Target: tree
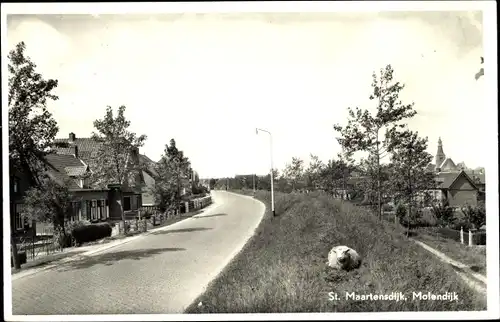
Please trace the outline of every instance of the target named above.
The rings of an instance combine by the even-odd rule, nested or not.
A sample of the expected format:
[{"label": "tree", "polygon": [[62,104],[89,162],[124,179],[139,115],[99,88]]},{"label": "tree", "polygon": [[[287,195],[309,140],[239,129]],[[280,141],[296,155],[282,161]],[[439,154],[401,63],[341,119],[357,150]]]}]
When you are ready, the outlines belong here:
[{"label": "tree", "polygon": [[[110,184],[118,184],[123,187],[135,187],[136,178],[141,172],[144,166],[139,162],[135,162],[131,156],[134,151],[138,151],[139,147],[143,146],[146,139],[146,135],[137,136],[137,134],[129,130],[130,125],[130,121],[125,118],[126,106],[119,106],[116,118],[113,114],[113,110],[109,105],[106,109],[106,113],[103,118],[94,121],[94,126],[97,132],[92,132],[92,139],[99,143],[97,155],[92,156],[92,171],[91,184],[100,188],[105,188]],[[123,210],[121,210],[123,225],[125,228],[125,216]]]},{"label": "tree", "polygon": [[432,155],[427,152],[427,138],[420,138],[417,132],[413,132],[408,130],[399,134],[400,138],[398,144],[393,146],[393,151],[391,160],[393,169],[391,178],[391,182],[396,196],[405,201],[407,205],[407,220],[408,226],[407,235],[409,232],[409,226],[418,220],[416,208],[418,196],[422,202],[427,196],[426,192],[434,186],[434,174],[427,170],[427,166],[432,160]]},{"label": "tree", "polygon": [[[381,164],[380,177],[378,175],[378,170],[376,162],[376,158],[372,155],[368,155],[368,157],[360,160],[358,168],[360,172],[361,176],[360,180],[356,180],[355,186],[358,191],[362,192],[363,199],[362,203],[372,205],[377,203],[378,190],[382,192],[384,185],[385,180],[382,176],[383,172]],[[380,185],[377,184],[380,182]]]},{"label": "tree", "polygon": [[447,202],[443,204],[440,203],[436,205],[437,204],[432,204],[432,210],[431,210],[433,214],[437,220],[439,226],[444,227],[446,227],[453,223],[454,219],[454,211],[452,207],[451,208]]},{"label": "tree", "polygon": [[[58,100],[57,96],[51,92],[59,85],[57,80],[51,79],[45,80],[42,75],[36,72],[36,65],[25,53],[26,46],[24,42],[19,42],[14,49],[10,51],[8,55],[8,104],[9,114],[8,118],[9,130],[9,165],[11,174],[16,170],[26,175],[31,186],[35,187],[40,185],[40,177],[45,169],[45,161],[44,154],[51,145],[58,131],[57,124],[46,106],[49,100]],[[13,235],[15,222],[11,219],[11,243],[12,253],[15,269],[20,268],[17,252],[17,245]]]},{"label": "tree", "polygon": [[472,229],[479,229],[484,225],[486,224],[486,213],[485,209],[484,204],[479,205],[474,207],[468,204],[466,206],[461,209],[465,216],[466,221],[474,228]]},{"label": "tree", "polygon": [[41,181],[40,186],[30,188],[23,199],[24,203],[23,215],[28,219],[40,222],[53,223],[55,234],[61,247],[68,247],[70,240],[65,228],[65,224],[72,214],[72,202],[76,201],[75,197],[69,192],[67,183],[60,184],[45,176]]},{"label": "tree", "polygon": [[310,155],[310,159],[311,159],[308,167],[305,171],[305,175],[307,180],[306,187],[311,190],[319,188],[321,184],[321,172],[325,166],[321,160],[319,160],[318,156],[311,154]]},{"label": "tree", "polygon": [[417,112],[413,109],[413,103],[405,105],[399,100],[399,94],[404,89],[404,85],[399,82],[393,81],[393,68],[388,64],[385,69],[381,69],[378,76],[373,72],[372,93],[368,98],[376,102],[376,113],[372,114],[369,110],[362,110],[357,107],[354,109],[348,108],[349,117],[347,125],[343,127],[338,124],[334,125],[334,129],[342,135],[337,139],[341,146],[345,148],[347,153],[352,153],[358,151],[367,151],[374,160],[376,169],[375,177],[377,185],[377,193],[378,213],[380,220],[382,216],[381,165],[381,160],[391,152],[391,147],[398,138],[398,132],[407,126],[400,123],[402,120],[413,117]]},{"label": "tree", "polygon": [[351,172],[353,168],[352,164],[352,160],[347,156],[343,156],[340,152],[337,156],[337,159],[333,159],[329,160],[325,166],[323,167],[320,175],[323,188],[330,192],[334,195],[338,196],[338,191],[340,190],[344,192],[340,195],[343,200],[346,196],[345,193],[347,190],[347,182]]},{"label": "tree", "polygon": [[220,179],[212,178],[209,181],[209,185],[210,189],[214,189],[216,186],[219,180]]},{"label": "tree", "polygon": [[183,151],[181,151],[177,148],[175,140],[171,138],[170,145],[165,146],[164,152],[157,166],[158,178],[155,182],[154,193],[156,200],[160,205],[160,207],[163,211],[176,209],[176,210],[180,211],[181,194],[181,188],[188,189],[189,187],[189,179],[191,171],[190,163],[188,158],[184,156]]},{"label": "tree", "polygon": [[304,161],[301,159],[297,157],[293,157],[291,163],[287,164],[284,170],[284,177],[289,181],[291,185],[292,191],[295,191],[298,185],[302,180],[304,175]]}]

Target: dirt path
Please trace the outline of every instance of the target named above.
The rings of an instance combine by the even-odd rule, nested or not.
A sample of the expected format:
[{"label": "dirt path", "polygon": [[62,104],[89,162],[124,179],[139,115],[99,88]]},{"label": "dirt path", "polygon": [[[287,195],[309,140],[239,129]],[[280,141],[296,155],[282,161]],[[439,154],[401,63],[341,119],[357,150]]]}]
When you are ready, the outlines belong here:
[{"label": "dirt path", "polygon": [[437,250],[422,242],[413,239],[414,242],[436,256],[443,262],[449,264],[453,267],[455,271],[471,288],[484,295],[486,295],[487,287],[487,277],[471,270],[469,266],[462,263],[454,260],[447,256],[443,253]]}]

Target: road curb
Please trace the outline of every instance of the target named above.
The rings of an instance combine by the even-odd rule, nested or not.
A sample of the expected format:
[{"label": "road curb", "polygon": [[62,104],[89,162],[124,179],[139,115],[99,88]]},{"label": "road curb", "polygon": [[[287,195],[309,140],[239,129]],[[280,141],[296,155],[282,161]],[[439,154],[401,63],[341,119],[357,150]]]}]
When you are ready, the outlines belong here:
[{"label": "road curb", "polygon": [[222,205],[216,203],[212,203],[212,204],[202,209],[202,213],[183,219],[171,224],[151,229],[146,232],[120,240],[112,242],[94,250],[91,250],[81,254],[77,254],[66,257],[55,261],[51,264],[42,267],[29,269],[23,273],[22,271],[15,274],[11,274],[12,281],[39,273],[40,272],[54,268],[58,266],[58,264],[63,264],[79,260],[85,257],[90,257],[96,255],[105,251],[125,244],[133,241],[142,237],[145,237],[157,231],[161,231],[170,228],[174,227],[179,224],[188,220],[197,217],[205,212],[213,210],[217,208]]}]

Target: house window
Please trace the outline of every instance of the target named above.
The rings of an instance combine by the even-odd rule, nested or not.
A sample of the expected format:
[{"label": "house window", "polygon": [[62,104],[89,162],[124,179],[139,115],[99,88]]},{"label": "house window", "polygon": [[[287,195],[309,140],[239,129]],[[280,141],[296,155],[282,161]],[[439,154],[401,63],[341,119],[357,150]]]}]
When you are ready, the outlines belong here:
[{"label": "house window", "polygon": [[92,201],[91,199],[91,207],[90,205],[91,220],[95,220],[99,219],[98,209],[97,204],[97,200],[93,199]]},{"label": "house window", "polygon": [[133,195],[135,196],[131,196],[131,208],[132,210],[136,210],[138,208],[137,205],[137,196]]},{"label": "house window", "polygon": [[107,217],[107,211],[106,204],[106,200],[102,199],[96,201],[97,213],[97,218],[100,219],[106,219]]},{"label": "house window", "polygon": [[24,227],[24,222],[22,214],[21,216],[22,205],[20,204],[13,204],[14,208],[14,212],[15,216],[14,228],[17,230],[23,229]]},{"label": "house window", "polygon": [[123,198],[123,210],[125,211],[127,211],[131,210],[131,197],[129,196]]},{"label": "house window", "polygon": [[81,206],[81,203],[79,202],[72,202],[71,205],[70,221],[75,221],[79,220],[80,217],[79,214]]}]

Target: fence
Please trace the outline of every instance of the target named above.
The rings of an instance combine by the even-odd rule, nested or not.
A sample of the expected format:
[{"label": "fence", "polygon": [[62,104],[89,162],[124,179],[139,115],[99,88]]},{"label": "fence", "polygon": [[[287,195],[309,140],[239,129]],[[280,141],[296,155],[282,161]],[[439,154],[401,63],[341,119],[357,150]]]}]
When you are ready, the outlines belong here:
[{"label": "fence", "polygon": [[18,253],[25,252],[27,261],[33,260],[39,257],[61,252],[63,251],[63,248],[58,245],[54,240],[53,236],[31,236],[29,237],[23,237],[18,239],[17,245]]},{"label": "fence", "polygon": [[486,245],[486,231],[482,231],[480,230],[476,231],[468,230],[467,232],[462,229],[460,230],[456,230],[442,227],[435,230],[438,234],[445,238],[451,239],[461,243],[462,244],[466,244],[470,246],[477,245]]},{"label": "fence", "polygon": [[[166,221],[172,218],[177,218],[184,213],[188,213],[192,211],[201,209],[211,204],[212,200],[211,196],[206,196],[204,197],[190,200],[181,204],[181,209],[180,213],[176,210],[169,210],[163,214],[156,206],[144,206],[140,208],[132,214],[126,217],[125,222],[128,231],[132,232],[141,231],[161,225]],[[120,221],[115,222],[113,227],[112,236],[116,235],[123,231],[123,223]],[[143,226],[146,222],[147,227]]]}]

